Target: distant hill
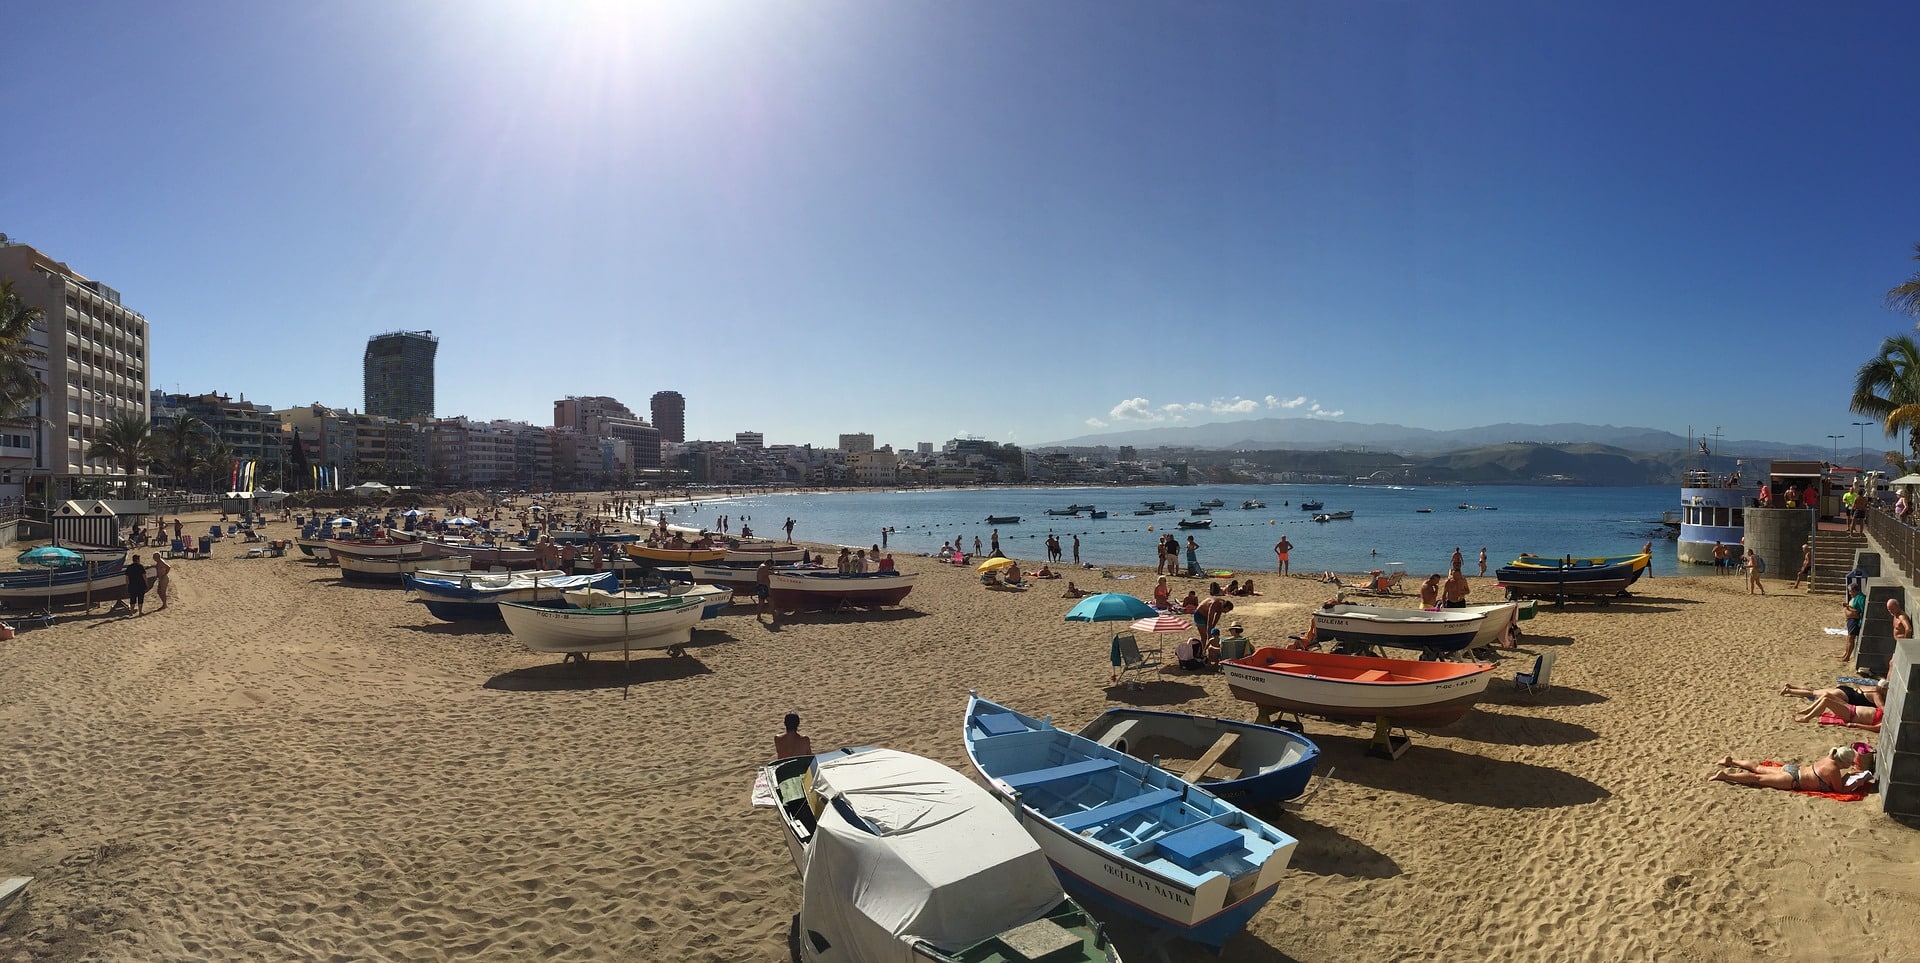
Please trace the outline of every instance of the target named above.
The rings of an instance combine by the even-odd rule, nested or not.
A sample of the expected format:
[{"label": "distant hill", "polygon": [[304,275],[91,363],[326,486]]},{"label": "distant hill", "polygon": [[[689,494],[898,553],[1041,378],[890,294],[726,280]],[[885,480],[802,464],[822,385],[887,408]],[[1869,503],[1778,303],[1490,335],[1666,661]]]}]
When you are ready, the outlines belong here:
[{"label": "distant hill", "polygon": [[[1614,486],[1675,485],[1686,467],[1703,467],[1722,472],[1734,469],[1734,458],[1690,459],[1678,452],[1642,453],[1597,444],[1556,445],[1512,443],[1425,455],[1351,449],[1324,451],[1276,449],[1232,452],[1188,450],[1180,458],[1188,465],[1189,478],[1207,483],[1245,480],[1247,465],[1262,472],[1293,473],[1386,483],[1483,485],[1502,484]],[[1758,478],[1768,459],[1750,459],[1747,468]]]},{"label": "distant hill", "polygon": [[[1134,446],[1139,449],[1170,448],[1225,450],[1326,450],[1361,448],[1414,454],[1448,452],[1514,443],[1550,444],[1559,446],[1596,445],[1638,453],[1687,452],[1687,438],[1664,430],[1569,423],[1538,425],[1510,423],[1441,431],[1386,424],[1350,422],[1308,418],[1267,418],[1186,426],[1158,426],[1082,436],[1053,443],[1029,446],[1036,449]],[[1825,448],[1765,441],[1723,439],[1716,444],[1716,454],[1761,459],[1825,459],[1829,453]]]}]

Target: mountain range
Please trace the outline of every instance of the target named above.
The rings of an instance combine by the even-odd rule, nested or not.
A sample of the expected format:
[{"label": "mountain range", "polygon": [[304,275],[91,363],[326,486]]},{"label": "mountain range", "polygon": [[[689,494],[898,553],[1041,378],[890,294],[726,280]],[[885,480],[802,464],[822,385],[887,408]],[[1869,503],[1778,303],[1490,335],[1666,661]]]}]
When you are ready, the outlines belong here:
[{"label": "mountain range", "polygon": [[[1088,435],[1030,447],[1038,449],[1134,446],[1138,449],[1175,448],[1206,450],[1312,450],[1369,449],[1415,454],[1444,453],[1512,443],[1576,445],[1600,445],[1632,452],[1689,452],[1689,439],[1666,430],[1567,423],[1543,425],[1504,423],[1464,429],[1434,430],[1379,423],[1363,423],[1310,418],[1263,418],[1250,420],[1174,426],[1165,425]],[[1739,458],[1826,460],[1832,453],[1824,447],[1756,440],[1707,440],[1714,454]],[[1703,440],[1697,436],[1692,443],[1695,447]]]}]

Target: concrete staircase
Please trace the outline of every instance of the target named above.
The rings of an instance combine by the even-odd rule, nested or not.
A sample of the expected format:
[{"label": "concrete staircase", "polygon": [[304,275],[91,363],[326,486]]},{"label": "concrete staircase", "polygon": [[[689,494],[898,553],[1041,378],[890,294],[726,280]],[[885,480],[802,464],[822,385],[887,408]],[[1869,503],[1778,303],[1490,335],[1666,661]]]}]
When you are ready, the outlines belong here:
[{"label": "concrete staircase", "polygon": [[1868,543],[1864,533],[1848,535],[1843,532],[1817,531],[1814,537],[1814,577],[1810,592],[1818,594],[1843,594],[1846,573],[1852,569],[1857,551],[1868,548]]}]

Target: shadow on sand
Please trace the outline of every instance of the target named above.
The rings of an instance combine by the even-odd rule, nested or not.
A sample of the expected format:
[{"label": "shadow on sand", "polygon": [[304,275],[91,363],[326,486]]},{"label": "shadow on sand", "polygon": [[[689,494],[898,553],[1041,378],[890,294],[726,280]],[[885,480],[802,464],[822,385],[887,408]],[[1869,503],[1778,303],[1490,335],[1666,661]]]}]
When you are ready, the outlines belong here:
[{"label": "shadow on sand", "polygon": [[1586,727],[1562,721],[1490,712],[1483,705],[1479,711],[1472,712],[1443,730],[1445,735],[1490,744],[1525,746],[1567,745],[1592,741],[1598,738],[1597,733]]},{"label": "shadow on sand", "polygon": [[1257,813],[1265,820],[1293,836],[1299,841],[1288,867],[1320,876],[1354,879],[1385,879],[1399,876],[1402,870],[1394,860],[1383,853],[1330,827],[1319,824],[1276,806],[1262,806]]},{"label": "shadow on sand", "polygon": [[1462,803],[1509,810],[1545,809],[1587,804],[1612,797],[1610,792],[1594,782],[1560,770],[1513,761],[1498,760],[1441,747],[1416,737],[1413,744],[1400,759],[1390,761],[1366,756],[1370,727],[1348,730],[1365,735],[1318,732],[1308,734],[1322,748],[1322,764],[1338,765],[1337,780],[1447,803]]},{"label": "shadow on sand", "polygon": [[687,678],[712,673],[709,668],[694,657],[672,657],[653,651],[640,654],[624,667],[619,653],[599,654],[583,664],[571,664],[559,661],[504,672],[487,680],[483,687],[506,691],[562,691],[602,689]]},{"label": "shadow on sand", "polygon": [[1207,692],[1203,687],[1171,679],[1163,679],[1145,682],[1143,688],[1134,688],[1129,684],[1123,683],[1106,687],[1108,701],[1138,707],[1165,706],[1181,704],[1206,697]]}]

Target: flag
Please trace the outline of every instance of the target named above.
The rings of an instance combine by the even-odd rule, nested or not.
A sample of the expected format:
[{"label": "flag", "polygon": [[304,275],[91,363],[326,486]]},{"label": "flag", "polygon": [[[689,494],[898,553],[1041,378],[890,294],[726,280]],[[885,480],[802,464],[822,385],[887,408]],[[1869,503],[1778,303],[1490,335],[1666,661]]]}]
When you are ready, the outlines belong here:
[{"label": "flag", "polygon": [[1702,455],[1710,455],[1711,453],[1708,445],[1703,439],[1699,444],[1699,450]]}]

